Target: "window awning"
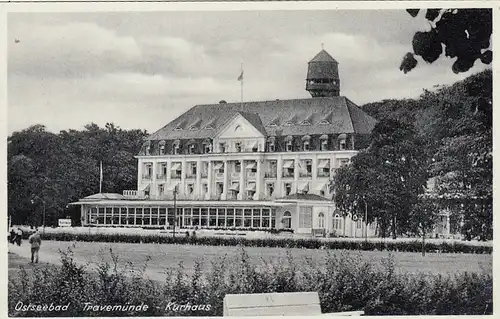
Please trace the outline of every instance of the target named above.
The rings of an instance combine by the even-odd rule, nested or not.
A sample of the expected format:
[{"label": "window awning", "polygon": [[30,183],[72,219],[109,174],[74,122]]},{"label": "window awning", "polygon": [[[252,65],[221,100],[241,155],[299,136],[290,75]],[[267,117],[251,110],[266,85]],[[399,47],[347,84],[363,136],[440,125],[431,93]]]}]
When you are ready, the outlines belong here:
[{"label": "window awning", "polygon": [[321,135],[320,138],[320,140],[328,140],[328,135]]},{"label": "window awning", "polygon": [[298,187],[298,191],[305,192],[303,191],[308,191],[309,189],[309,182],[302,182],[300,183],[299,183]]},{"label": "window awning", "polygon": [[290,160],[286,161],[284,161],[283,166],[283,168],[292,168],[294,164],[294,161]]},{"label": "window awning", "polygon": [[300,139],[303,141],[310,140],[311,137],[309,135],[305,135]]},{"label": "window awning", "polygon": [[176,171],[181,169],[181,163],[174,163],[171,168],[172,171]]},{"label": "window awning", "polygon": [[326,183],[320,183],[319,185],[318,183],[314,189],[317,191],[321,191],[325,189],[326,185]]},{"label": "window awning", "polygon": [[239,182],[234,182],[229,189],[234,191],[238,191],[239,189]]},{"label": "window awning", "polygon": [[329,160],[320,160],[319,165],[318,163],[318,168],[325,168],[329,167]]},{"label": "window awning", "polygon": [[143,191],[145,192],[150,190],[150,184],[149,184],[145,187],[144,187]]},{"label": "window awning", "polygon": [[215,165],[214,168],[215,170],[219,170],[223,167],[223,163],[219,163]]},{"label": "window awning", "polygon": [[166,143],[166,141],[164,140],[160,140],[159,143],[160,147],[161,145],[165,145]]},{"label": "window awning", "polygon": [[172,183],[168,186],[167,190],[169,191],[173,191],[175,188],[179,183]]},{"label": "window awning", "polygon": [[339,135],[338,138],[339,139],[346,139],[347,137],[348,136],[344,133],[343,133]]},{"label": "window awning", "polygon": [[252,169],[256,168],[256,163],[254,162],[252,162],[246,165],[246,169]]},{"label": "window awning", "polygon": [[249,191],[255,191],[256,189],[256,184],[254,183],[249,183],[247,186],[246,190]]}]

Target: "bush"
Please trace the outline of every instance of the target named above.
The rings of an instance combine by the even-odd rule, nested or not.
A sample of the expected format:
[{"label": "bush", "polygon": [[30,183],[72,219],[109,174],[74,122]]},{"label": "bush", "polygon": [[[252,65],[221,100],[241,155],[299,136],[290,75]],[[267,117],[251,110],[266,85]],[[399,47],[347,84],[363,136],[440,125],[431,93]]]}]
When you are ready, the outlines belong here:
[{"label": "bush", "polygon": [[[188,237],[180,233],[175,237],[158,234],[143,235],[135,234],[83,234],[61,233],[47,233],[42,236],[44,240],[71,241],[112,242],[138,243],[181,244],[216,246],[235,246],[240,245],[250,247],[280,247],[284,248],[329,249],[355,250],[370,251],[388,251],[411,252],[421,252],[422,248],[422,243],[417,240],[405,242],[384,242],[337,240],[322,241],[314,238],[307,239],[285,238],[255,238],[233,237],[199,237],[194,234]],[[439,244],[427,242],[425,246],[426,252],[433,253],[458,253],[481,254],[492,254],[492,246],[472,245],[464,243],[449,243],[443,242]]]},{"label": "bush", "polygon": [[[208,272],[203,272],[203,260],[197,260],[192,271],[187,271],[181,262],[176,270],[166,270],[166,282],[154,282],[144,278],[144,268],[136,269],[129,265],[119,268],[119,258],[110,251],[113,262],[99,264],[95,272],[75,264],[70,251],[61,254],[62,265],[56,269],[35,268],[31,275],[24,269],[20,270],[17,280],[9,280],[9,316],[173,316],[221,316],[223,311],[223,299],[226,294],[280,292],[318,291],[322,313],[363,310],[368,315],[475,315],[492,314],[492,286],[493,280],[491,275],[465,272],[451,276],[415,274],[396,272],[394,260],[390,257],[383,260],[382,267],[362,259],[360,255],[344,254],[336,255],[328,254],[324,263],[315,263],[308,257],[296,263],[288,250],[286,260],[277,259],[258,265],[252,262],[242,247],[240,255],[229,261],[226,255],[213,261]],[[51,304],[71,303],[69,310],[62,312],[15,312],[15,305],[20,301],[26,303]],[[138,305],[142,303],[149,305],[148,311],[143,312],[125,311],[83,311],[85,301],[95,305]],[[171,309],[166,306],[170,303],[181,305],[205,305],[205,309]]]}]

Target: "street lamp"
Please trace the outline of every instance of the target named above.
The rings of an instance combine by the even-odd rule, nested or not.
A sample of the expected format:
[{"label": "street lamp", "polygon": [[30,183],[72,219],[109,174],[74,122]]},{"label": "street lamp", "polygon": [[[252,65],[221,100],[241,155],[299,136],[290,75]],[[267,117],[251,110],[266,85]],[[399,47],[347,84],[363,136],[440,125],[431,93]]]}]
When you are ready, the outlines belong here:
[{"label": "street lamp", "polygon": [[34,199],[36,199],[40,200],[43,204],[43,219],[42,223],[43,229],[43,234],[45,234],[45,221],[46,207],[46,203],[43,199],[36,195],[34,195],[31,200],[32,205],[33,204],[35,203]]}]

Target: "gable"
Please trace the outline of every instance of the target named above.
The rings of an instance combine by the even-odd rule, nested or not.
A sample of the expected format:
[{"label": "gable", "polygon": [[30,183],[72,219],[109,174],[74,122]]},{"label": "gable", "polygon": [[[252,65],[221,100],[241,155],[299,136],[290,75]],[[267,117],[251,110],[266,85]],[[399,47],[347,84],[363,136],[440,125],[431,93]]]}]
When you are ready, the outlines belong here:
[{"label": "gable", "polygon": [[237,115],[225,125],[217,135],[217,138],[223,139],[230,138],[261,138],[265,136],[253,125],[246,118],[240,114]]}]

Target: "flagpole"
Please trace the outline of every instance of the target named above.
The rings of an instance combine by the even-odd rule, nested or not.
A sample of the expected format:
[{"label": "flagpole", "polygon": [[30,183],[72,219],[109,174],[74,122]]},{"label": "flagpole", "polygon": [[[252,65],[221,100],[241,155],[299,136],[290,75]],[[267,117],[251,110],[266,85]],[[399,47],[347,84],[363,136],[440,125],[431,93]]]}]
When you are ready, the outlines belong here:
[{"label": "flagpole", "polygon": [[[243,77],[242,75],[241,84],[241,104],[243,104],[243,89],[244,75]],[[243,63],[241,63],[241,74],[243,75]]]}]

